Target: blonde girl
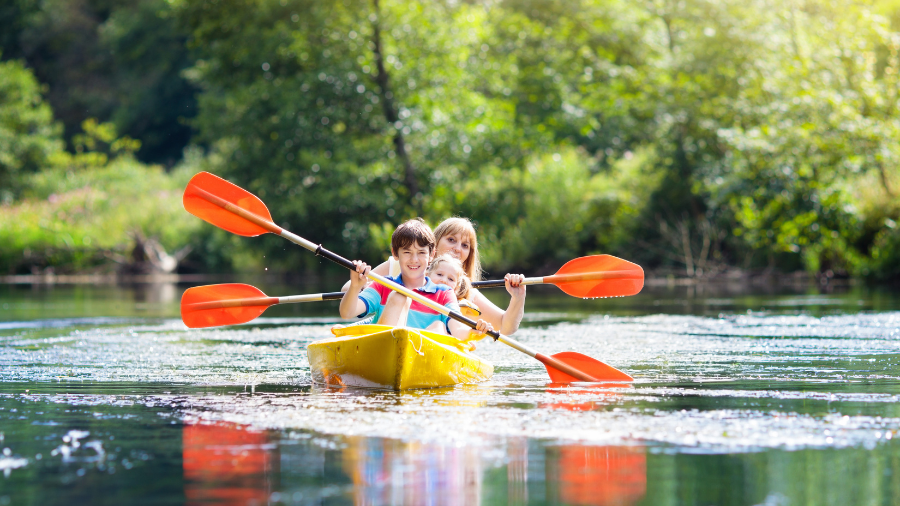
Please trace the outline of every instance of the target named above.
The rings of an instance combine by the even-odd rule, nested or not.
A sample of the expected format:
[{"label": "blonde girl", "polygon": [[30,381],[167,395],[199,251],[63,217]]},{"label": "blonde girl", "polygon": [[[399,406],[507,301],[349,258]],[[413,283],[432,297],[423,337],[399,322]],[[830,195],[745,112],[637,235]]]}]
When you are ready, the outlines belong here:
[{"label": "blonde girl", "polygon": [[[482,275],[479,257],[477,236],[473,224],[467,218],[453,217],[445,220],[435,228],[436,255],[449,254],[462,262],[464,273],[473,281],[480,280]],[[506,288],[511,297],[510,303],[505,311],[499,308],[484,296],[479,290],[472,288],[466,298],[481,311],[481,318],[490,323],[503,334],[508,335],[514,333],[518,328],[524,314],[524,307],[526,292],[523,274],[505,274]]]}]

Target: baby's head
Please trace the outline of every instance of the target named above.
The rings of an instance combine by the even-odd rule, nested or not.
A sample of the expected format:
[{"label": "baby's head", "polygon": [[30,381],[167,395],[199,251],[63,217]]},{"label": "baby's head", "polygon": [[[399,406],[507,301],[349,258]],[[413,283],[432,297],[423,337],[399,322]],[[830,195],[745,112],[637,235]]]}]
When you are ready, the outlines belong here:
[{"label": "baby's head", "polygon": [[468,278],[464,273],[463,266],[459,260],[446,253],[435,258],[428,267],[426,273],[430,278],[433,283],[446,285],[455,291],[458,299],[464,299],[468,296],[471,286]]}]

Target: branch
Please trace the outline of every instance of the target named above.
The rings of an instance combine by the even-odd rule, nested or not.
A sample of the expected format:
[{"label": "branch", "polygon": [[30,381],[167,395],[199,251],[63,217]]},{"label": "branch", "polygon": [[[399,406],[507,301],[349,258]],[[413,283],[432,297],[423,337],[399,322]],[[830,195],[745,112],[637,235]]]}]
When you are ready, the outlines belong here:
[{"label": "branch", "polygon": [[385,117],[395,130],[395,134],[393,140],[397,154],[404,166],[404,182],[410,193],[413,202],[417,201],[414,197],[419,193],[419,187],[415,175],[415,169],[406,150],[402,129],[397,127],[399,117],[394,105],[393,94],[390,89],[389,76],[384,65],[383,48],[380,33],[380,15],[379,0],[373,0],[376,17],[372,23],[373,27],[374,56],[378,73],[375,77],[375,81],[379,88]]}]

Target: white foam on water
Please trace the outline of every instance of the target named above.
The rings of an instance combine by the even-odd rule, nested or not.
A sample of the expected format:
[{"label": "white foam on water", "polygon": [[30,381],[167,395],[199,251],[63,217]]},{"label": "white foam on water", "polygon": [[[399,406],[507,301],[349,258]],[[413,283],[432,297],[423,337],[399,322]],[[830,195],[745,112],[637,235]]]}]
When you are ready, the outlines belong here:
[{"label": "white foam on water", "polygon": [[[77,382],[248,386],[246,395],[150,396],[54,395],[51,402],[109,404],[135,403],[172,408],[186,420],[227,421],[264,429],[308,429],[328,433],[469,444],[489,438],[528,437],[610,444],[647,444],[693,451],[724,452],[771,448],[870,446],[885,443],[900,430],[900,421],[892,408],[900,396],[900,312],[827,316],[741,315],[713,318],[691,316],[591,317],[583,321],[522,328],[514,337],[546,354],[575,349],[628,372],[637,379],[632,389],[551,388],[542,365],[502,344],[481,340],[476,353],[495,364],[495,378],[479,385],[401,393],[346,390],[338,392],[316,388],[295,392],[293,387],[308,387],[311,382],[305,348],[310,341],[330,335],[328,318],[274,318],[222,329],[188,329],[177,320],[124,324],[119,320],[87,330],[61,329],[54,335],[52,323],[0,337],[0,382]],[[256,385],[284,385],[289,388],[254,394]],[[804,410],[803,403],[821,406],[819,410]]]}]

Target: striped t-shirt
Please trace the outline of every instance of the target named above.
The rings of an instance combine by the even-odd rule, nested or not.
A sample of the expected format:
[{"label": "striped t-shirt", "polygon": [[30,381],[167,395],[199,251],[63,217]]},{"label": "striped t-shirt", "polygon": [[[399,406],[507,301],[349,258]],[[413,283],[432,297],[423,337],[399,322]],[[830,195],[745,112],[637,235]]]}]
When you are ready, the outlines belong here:
[{"label": "striped t-shirt", "polygon": [[[358,316],[362,318],[374,314],[374,321],[377,322],[381,315],[388,297],[392,290],[380,284],[373,282],[360,293],[359,298],[366,304],[366,311]],[[442,321],[449,334],[448,317],[418,302],[413,299],[407,318],[407,327],[424,329],[436,321]],[[426,276],[424,285],[414,290],[418,294],[437,303],[452,311],[459,312],[460,310],[456,297],[453,291],[445,285],[436,285]],[[393,281],[402,286],[403,284],[401,275],[389,276],[385,279]]]}]

